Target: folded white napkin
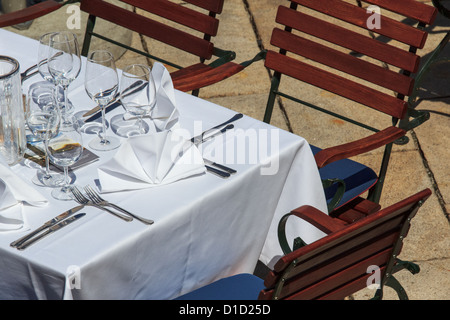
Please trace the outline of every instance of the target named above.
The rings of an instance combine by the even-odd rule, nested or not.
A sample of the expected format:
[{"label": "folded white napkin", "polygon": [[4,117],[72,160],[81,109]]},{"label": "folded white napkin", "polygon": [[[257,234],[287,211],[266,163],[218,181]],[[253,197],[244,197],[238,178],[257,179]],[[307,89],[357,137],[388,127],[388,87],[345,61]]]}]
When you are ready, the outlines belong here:
[{"label": "folded white napkin", "polygon": [[13,172],[2,158],[0,156],[0,231],[5,231],[19,229],[24,226],[24,221],[22,213],[22,205],[25,204],[35,206],[43,206],[48,204],[48,200],[29,184],[24,181]]},{"label": "folded white napkin", "polygon": [[168,184],[191,176],[200,174],[205,172],[205,167],[201,153],[190,141],[171,131],[164,131],[140,136],[131,137],[124,141],[113,158],[98,168],[98,173],[100,185],[99,188],[102,193],[148,188],[154,186]]},{"label": "folded white napkin", "polygon": [[155,81],[156,93],[156,105],[153,110],[151,116],[157,131],[163,131],[172,129],[178,122],[179,116],[179,112],[176,106],[175,93],[173,83],[170,74],[163,64],[155,62],[152,68],[152,75]]}]

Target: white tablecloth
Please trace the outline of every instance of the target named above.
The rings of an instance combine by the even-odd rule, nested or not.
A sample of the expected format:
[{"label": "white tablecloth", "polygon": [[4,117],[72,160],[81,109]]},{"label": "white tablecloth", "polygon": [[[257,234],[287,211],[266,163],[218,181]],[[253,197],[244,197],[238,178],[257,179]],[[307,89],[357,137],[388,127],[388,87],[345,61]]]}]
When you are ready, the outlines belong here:
[{"label": "white tablecloth", "polygon": [[[212,160],[225,161],[239,172],[228,179],[222,179],[209,173],[166,185],[143,190],[108,194],[104,197],[137,214],[153,219],[155,223],[149,227],[137,221],[127,223],[107,213],[88,207],[81,211],[88,213],[85,217],[22,251],[11,248],[8,244],[61,212],[77,205],[73,202],[52,200],[50,189],[37,187],[50,201],[49,206],[41,208],[23,206],[27,227],[20,230],[0,233],[0,299],[170,299],[220,278],[242,272],[252,272],[258,259],[269,264],[281,254],[276,229],[280,216],[306,203],[326,212],[326,204],[318,172],[308,144],[305,139],[245,116],[235,123],[235,130],[224,141],[218,140],[204,146],[204,151]],[[233,111],[181,92],[176,91],[176,99],[180,114],[180,127],[191,136],[222,122],[234,115]],[[0,29],[0,54],[16,58],[21,63],[21,71],[36,63],[37,42]],[[95,106],[83,90],[83,71],[76,81],[71,84],[69,97],[78,110],[87,110]],[[96,168],[114,155],[115,151],[95,153],[102,157],[98,162],[76,171],[78,185],[94,184],[97,175]],[[321,232],[310,226],[297,221],[289,227],[289,232],[311,242],[323,236]],[[11,169],[29,182],[36,171],[20,163]],[[42,80],[38,74],[24,83],[24,91],[31,83]],[[123,112],[119,107],[106,117]],[[94,137],[86,134],[85,144]]]}]

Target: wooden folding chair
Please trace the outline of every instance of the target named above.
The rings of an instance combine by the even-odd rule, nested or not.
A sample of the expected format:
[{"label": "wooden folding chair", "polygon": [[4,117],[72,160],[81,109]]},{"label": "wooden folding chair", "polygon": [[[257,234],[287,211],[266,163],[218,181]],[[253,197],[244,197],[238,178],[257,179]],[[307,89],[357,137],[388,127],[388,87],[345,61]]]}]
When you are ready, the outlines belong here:
[{"label": "wooden folding chair", "polygon": [[[248,300],[257,299],[266,300],[270,299],[279,300],[334,300],[343,299],[368,286],[376,286],[375,299],[382,299],[384,286],[392,287],[397,293],[400,300],[409,299],[404,289],[393,275],[401,270],[406,269],[414,274],[420,271],[419,265],[398,259],[404,239],[408,232],[411,220],[432,192],[428,188],[418,193],[382,210],[378,204],[361,198],[356,199],[329,215],[309,206],[303,206],[292,211],[280,219],[279,227],[279,240],[285,254],[268,274],[264,280],[251,274],[241,274],[219,280],[179,297],[180,300]],[[301,248],[292,251],[287,244],[284,230],[286,223],[291,216],[302,218],[326,233],[325,237]]]},{"label": "wooden folding chair", "polygon": [[[80,1],[80,9],[89,14],[88,21],[81,55],[87,56],[89,50],[92,37],[96,37],[179,69],[171,74],[175,88],[185,92],[192,91],[196,96],[200,88],[217,83],[239,72],[254,61],[262,59],[264,54],[259,54],[253,59],[239,64],[232,61],[236,55],[234,51],[218,49],[211,40],[217,33],[220,21],[215,17],[222,12],[224,0],[188,0],[184,1],[196,8],[190,8],[183,3],[177,3],[167,0],[127,0],[119,1],[140,9],[131,11],[103,0],[71,0],[61,3],[49,0],[20,11],[0,16],[0,27],[8,26],[36,18],[53,11],[64,5]],[[188,66],[183,66],[181,61],[176,63],[131,47],[109,38],[108,34],[99,34],[94,29],[97,18],[103,19],[193,55],[199,58],[199,62]],[[162,17],[162,22],[154,17]],[[213,56],[217,58],[212,61]]]},{"label": "wooden folding chair", "polygon": [[[269,123],[277,96],[286,98],[369,130],[371,134],[354,141],[324,149],[311,146],[325,187],[330,210],[340,206],[369,190],[369,199],[375,202],[379,202],[393,143],[407,143],[406,132],[429,119],[429,113],[409,107],[405,97],[412,93],[414,86],[413,74],[418,71],[420,58],[416,53],[417,48],[423,48],[427,37],[424,27],[434,21],[437,12],[435,8],[415,0],[367,0],[363,2],[381,7],[382,11],[379,17],[380,27],[376,30],[368,21],[374,13],[358,6],[357,2],[350,0],[290,0],[290,7],[280,6],[275,20],[283,28],[274,28],[270,43],[279,48],[279,53],[268,49],[264,65],[274,72],[265,114],[264,121]],[[337,111],[332,111],[321,105],[316,105],[311,101],[306,101],[299,91],[296,97],[281,91],[280,82],[283,74],[347,99],[349,104],[361,105],[358,114],[366,114],[365,106],[392,120],[392,125],[381,130],[368,115],[363,122]],[[347,158],[365,153],[384,146],[384,154],[378,174],[370,168]],[[395,20],[382,12],[389,12],[398,14]],[[404,20],[414,20],[418,26],[407,25]],[[372,37],[373,32],[383,37],[383,41]],[[324,122],[324,129],[331,130],[330,122]],[[402,42],[403,46],[395,45]]]}]

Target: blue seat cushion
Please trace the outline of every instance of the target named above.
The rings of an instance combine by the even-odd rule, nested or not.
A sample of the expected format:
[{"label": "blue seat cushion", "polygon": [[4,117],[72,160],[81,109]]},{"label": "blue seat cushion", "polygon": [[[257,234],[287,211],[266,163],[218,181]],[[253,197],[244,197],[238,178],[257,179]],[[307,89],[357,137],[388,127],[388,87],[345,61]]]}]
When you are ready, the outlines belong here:
[{"label": "blue seat cushion", "polygon": [[[378,179],[377,174],[370,168],[358,162],[348,159],[343,159],[331,163],[320,169],[319,168],[319,173],[322,179],[330,179],[337,178],[345,181],[346,187],[345,194],[337,206],[338,207],[357,197],[366,191],[376,183]],[[337,185],[333,185],[332,187],[325,189],[325,194],[328,204],[332,199],[337,189]],[[311,148],[314,155],[322,149],[311,145]]]},{"label": "blue seat cushion", "polygon": [[257,300],[260,291],[265,288],[264,284],[264,280],[254,275],[245,273],[232,276],[219,280],[177,298],[174,300]]}]

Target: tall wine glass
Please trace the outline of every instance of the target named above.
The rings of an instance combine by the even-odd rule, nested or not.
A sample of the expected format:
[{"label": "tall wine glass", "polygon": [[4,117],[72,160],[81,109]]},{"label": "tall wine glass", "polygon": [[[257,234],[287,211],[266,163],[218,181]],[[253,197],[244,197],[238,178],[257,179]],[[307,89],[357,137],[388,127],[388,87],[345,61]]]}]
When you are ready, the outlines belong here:
[{"label": "tall wine glass", "polygon": [[[49,85],[53,85],[56,102],[59,104],[64,104],[64,92],[62,87],[58,86],[55,81],[48,68],[48,62],[49,54],[51,49],[50,45],[51,41],[51,38],[55,32],[50,32],[44,34],[40,36],[39,41],[37,59],[37,65],[38,71],[42,78],[46,81],[48,81]],[[71,103],[68,99],[66,110],[67,108],[67,112],[70,112],[74,109]],[[61,106],[63,109],[64,105]]]},{"label": "tall wine glass", "polygon": [[53,188],[52,195],[55,199],[62,200],[72,200],[70,185],[71,181],[68,174],[68,167],[76,163],[81,157],[83,150],[83,145],[82,136],[77,121],[74,121],[74,117],[68,117],[65,122],[61,122],[60,130],[58,135],[50,139],[47,145],[47,151],[50,158],[53,163],[64,168],[64,181],[60,188]]},{"label": "tall wine glass", "polygon": [[120,99],[122,104],[127,111],[138,118],[136,134],[145,134],[146,131],[143,126],[143,122],[142,117],[150,115],[156,103],[156,89],[154,80],[152,76],[150,67],[140,64],[135,64],[128,66],[124,69],[121,77],[120,90]]},{"label": "tall wine glass", "polygon": [[50,172],[49,167],[49,159],[47,151],[47,146],[49,139],[57,135],[59,131],[60,121],[61,120],[59,110],[54,98],[53,91],[47,87],[38,86],[42,83],[36,83],[37,85],[32,85],[29,90],[27,95],[26,120],[27,125],[33,135],[38,141],[42,141],[44,145],[45,163],[45,169],[38,170],[37,174],[32,178],[32,182],[39,186],[56,187],[62,180],[62,175],[54,172]]},{"label": "tall wine glass", "polygon": [[118,90],[119,81],[113,56],[110,52],[103,50],[97,50],[90,53],[87,60],[85,80],[85,88],[87,93],[92,100],[98,104],[102,111],[102,130],[97,137],[92,140],[88,145],[93,149],[101,151],[106,151],[114,149],[120,146],[120,141],[118,138],[110,136],[106,136],[105,108],[108,103],[113,100]]},{"label": "tall wine glass", "polygon": [[48,56],[48,69],[56,84],[58,86],[62,88],[64,93],[64,101],[61,109],[61,113],[63,121],[66,122],[66,118],[69,113],[69,107],[67,94],[70,83],[74,81],[80,73],[81,67],[81,61],[79,45],[76,35],[74,33],[66,31],[53,33],[50,38],[50,45]]}]

